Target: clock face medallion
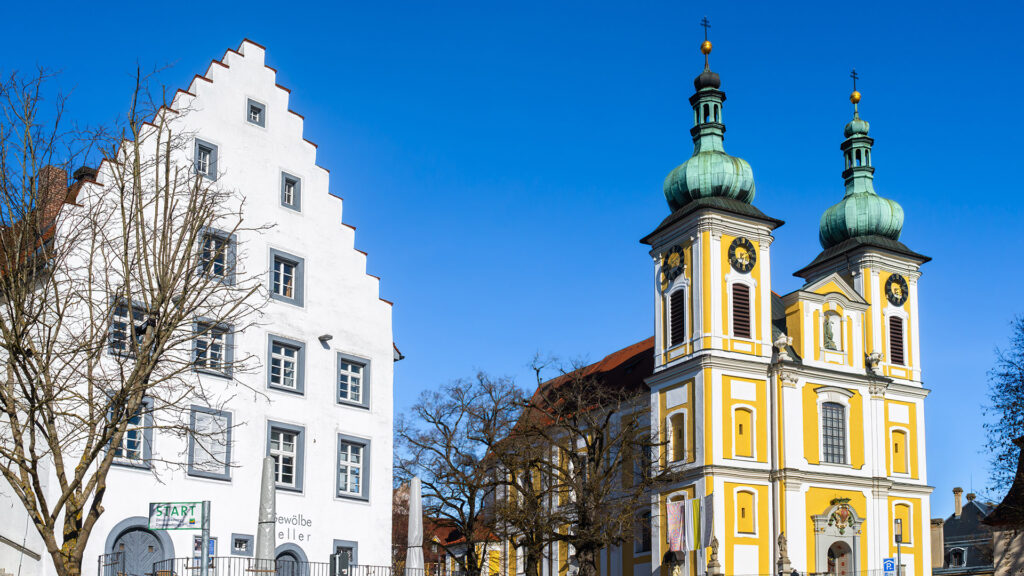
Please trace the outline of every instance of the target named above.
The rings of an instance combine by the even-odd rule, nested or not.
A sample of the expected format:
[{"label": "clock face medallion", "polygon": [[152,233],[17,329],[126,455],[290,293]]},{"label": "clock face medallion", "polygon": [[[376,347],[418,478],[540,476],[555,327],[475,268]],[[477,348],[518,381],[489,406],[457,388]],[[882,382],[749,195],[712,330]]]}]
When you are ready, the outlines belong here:
[{"label": "clock face medallion", "polygon": [[683,272],[684,266],[684,258],[682,246],[675,245],[664,254],[662,261],[661,274],[661,284],[662,290],[667,289],[676,278]]},{"label": "clock face medallion", "polygon": [[885,287],[885,293],[888,300],[893,306],[902,306],[906,301],[909,295],[908,286],[905,278],[898,274],[893,274],[886,280]]},{"label": "clock face medallion", "polygon": [[750,272],[756,263],[756,254],[753,244],[747,239],[743,237],[737,237],[731,244],[728,251],[728,256],[730,264],[737,272],[744,273]]}]

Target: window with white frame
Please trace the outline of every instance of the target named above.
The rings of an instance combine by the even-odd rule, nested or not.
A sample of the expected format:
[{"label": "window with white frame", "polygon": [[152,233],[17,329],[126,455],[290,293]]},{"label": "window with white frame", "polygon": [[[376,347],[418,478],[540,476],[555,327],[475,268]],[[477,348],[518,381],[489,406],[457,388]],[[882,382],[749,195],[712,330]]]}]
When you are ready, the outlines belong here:
[{"label": "window with white frame", "polygon": [[685,460],[686,456],[686,415],[682,412],[678,412],[671,415],[669,419],[670,444],[669,449],[669,462],[677,462]]},{"label": "window with white frame", "polygon": [[230,329],[226,326],[201,322],[197,322],[195,326],[194,347],[194,365],[196,370],[221,376],[231,376],[231,345],[232,335]]},{"label": "window with white frame", "polygon": [[337,462],[336,497],[369,501],[369,494],[371,445],[370,440],[338,433],[337,442]]},{"label": "window with white frame", "polygon": [[276,487],[288,490],[302,490],[303,458],[303,428],[272,422],[268,426],[268,454],[274,461],[274,471]]},{"label": "window with white frame", "polygon": [[265,127],[266,117],[266,106],[251,99],[247,99],[247,121],[250,123],[261,127]]},{"label": "window with white frame", "polygon": [[125,466],[148,468],[151,457],[152,435],[152,400],[147,398],[143,400],[142,404],[132,417],[128,418],[120,442],[113,445],[114,457],[114,463]]},{"label": "window with white frame", "polygon": [[888,320],[889,352],[889,363],[902,366],[905,365],[904,338],[904,323],[902,318],[898,316],[890,316]]},{"label": "window with white frame", "polygon": [[194,167],[196,172],[212,180],[217,180],[217,159],[218,153],[217,146],[201,140],[196,139],[195,143],[194,158]]},{"label": "window with white frame", "polygon": [[231,413],[201,406],[193,406],[191,410],[188,455],[188,475],[224,480],[230,480],[231,439]]},{"label": "window with white frame", "polygon": [[823,457],[825,463],[846,464],[846,410],[844,405],[834,402],[826,402],[821,405],[821,422]]},{"label": "window with white frame", "polygon": [[270,286],[271,298],[299,306],[303,306],[304,268],[304,259],[277,250],[271,249]]},{"label": "window with white frame", "polygon": [[290,174],[282,172],[281,181],[281,192],[280,197],[281,205],[287,208],[298,211],[301,210],[301,179]]},{"label": "window with white frame", "polygon": [[676,346],[686,341],[686,297],[684,289],[676,289],[669,297],[669,346]]},{"label": "window with white frame", "polygon": [[731,288],[732,302],[732,335],[737,338],[752,338],[751,315],[751,301],[750,288],[748,285],[740,283],[734,283]]},{"label": "window with white frame", "polygon": [[270,336],[268,344],[268,387],[293,392],[304,393],[304,345],[300,342],[276,336]]},{"label": "window with white frame", "polygon": [[208,228],[201,236],[199,251],[199,267],[201,272],[211,278],[222,281],[233,281],[235,265],[235,239],[234,235]]},{"label": "window with white frame", "polygon": [[366,361],[338,353],[337,368],[337,399],[339,403],[368,407],[369,401],[369,388],[368,383],[369,367]]},{"label": "window with white frame", "polygon": [[138,305],[130,305],[122,300],[114,303],[111,321],[109,348],[112,354],[129,357],[135,356],[149,326],[147,315],[145,309]]}]

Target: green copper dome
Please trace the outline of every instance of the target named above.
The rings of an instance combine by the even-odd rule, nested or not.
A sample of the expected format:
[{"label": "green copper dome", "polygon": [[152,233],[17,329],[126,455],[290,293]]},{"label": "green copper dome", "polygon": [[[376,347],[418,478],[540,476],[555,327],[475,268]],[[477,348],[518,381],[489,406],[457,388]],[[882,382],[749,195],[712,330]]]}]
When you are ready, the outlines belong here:
[{"label": "green copper dome", "polygon": [[692,157],[669,173],[664,182],[663,190],[671,210],[675,211],[696,199],[711,197],[724,197],[731,198],[750,204],[754,198],[755,188],[752,170],[749,164],[743,159],[731,156],[724,151],[724,126],[721,117],[725,94],[718,89],[720,85],[719,75],[711,71],[706,64],[704,71],[694,81],[696,93],[689,99],[694,111],[694,127],[690,129],[695,148]]},{"label": "green copper dome", "polygon": [[841,146],[844,155],[845,167],[843,174],[847,192],[842,200],[825,211],[820,221],[819,238],[821,245],[826,249],[852,238],[875,235],[898,240],[901,233],[904,217],[903,209],[897,202],[878,196],[873,187],[874,168],[871,159],[871,148],[874,140],[868,136],[869,124],[858,116],[855,103],[855,117],[844,129],[845,139]]}]

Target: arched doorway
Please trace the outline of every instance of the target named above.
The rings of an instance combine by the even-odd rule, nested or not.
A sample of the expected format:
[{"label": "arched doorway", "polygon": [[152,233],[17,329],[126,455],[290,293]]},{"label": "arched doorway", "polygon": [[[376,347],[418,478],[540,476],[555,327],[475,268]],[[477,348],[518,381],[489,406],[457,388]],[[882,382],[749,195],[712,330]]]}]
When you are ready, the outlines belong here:
[{"label": "arched doorway", "polygon": [[113,551],[122,555],[125,574],[129,576],[152,576],[154,563],[164,559],[164,550],[159,538],[153,532],[141,527],[133,527],[123,531],[114,539]]},{"label": "arched doorway", "polygon": [[291,543],[279,545],[276,551],[276,576],[309,576],[308,565],[305,554],[299,547]]},{"label": "arched doorway", "polygon": [[827,572],[834,576],[851,576],[853,563],[851,547],[845,542],[840,541],[832,544],[829,548],[827,554]]}]

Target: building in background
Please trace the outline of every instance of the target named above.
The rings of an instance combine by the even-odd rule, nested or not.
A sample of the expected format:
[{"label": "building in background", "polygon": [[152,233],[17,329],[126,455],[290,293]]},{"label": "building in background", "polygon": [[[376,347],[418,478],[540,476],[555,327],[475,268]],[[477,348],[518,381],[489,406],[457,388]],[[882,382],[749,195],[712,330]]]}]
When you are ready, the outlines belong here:
[{"label": "building in background", "polygon": [[[993,563],[995,576],[1012,576],[1024,573],[1024,452],[1018,456],[1018,467],[1012,486],[1004,498],[984,521],[993,530]],[[1014,441],[1016,445],[1024,451],[1024,436]]]},{"label": "building in background", "polygon": [[957,487],[953,489],[954,499],[954,512],[947,520],[932,520],[932,543],[933,571],[934,575],[989,575],[993,573],[993,555],[994,549],[992,528],[982,522],[995,508],[995,504],[978,501],[975,494],[971,493],[966,495],[967,504],[962,504],[963,488]]},{"label": "building in background", "polygon": [[[195,136],[188,152],[198,171],[221,186],[239,191],[245,197],[244,216],[248,222],[274,224],[261,232],[216,237],[232,244],[227,254],[250,273],[263,275],[270,297],[258,326],[239,333],[224,332],[217,344],[230,354],[259,358],[259,371],[230,375],[198,369],[194,377],[206,380],[206,388],[221,387],[226,400],[222,409],[193,405],[194,425],[223,431],[223,442],[198,445],[201,440],[169,437],[143,425],[127,432],[123,454],[109,474],[103,514],[92,534],[83,568],[90,572],[102,553],[124,552],[126,575],[151,574],[154,561],[194,556],[196,531],[160,531],[148,529],[149,502],[212,501],[211,548],[215,556],[253,556],[262,460],[269,454],[277,463],[277,559],[326,562],[332,553],[347,553],[355,564],[390,565],[391,550],[393,364],[400,356],[392,341],[392,305],[379,297],[379,279],[366,273],[367,254],[355,248],[355,229],[342,222],[343,200],[330,192],[328,171],[316,164],[317,146],[303,137],[304,117],[289,109],[289,90],[276,82],[276,71],[265,64],[265,48],[247,39],[174,95],[175,129]],[[18,500],[4,496],[7,486],[0,486],[0,568],[24,576],[53,574],[51,562]],[[178,461],[188,453],[186,465],[179,468],[162,465],[161,456]],[[102,166],[96,178],[102,183],[106,174]]]}]

